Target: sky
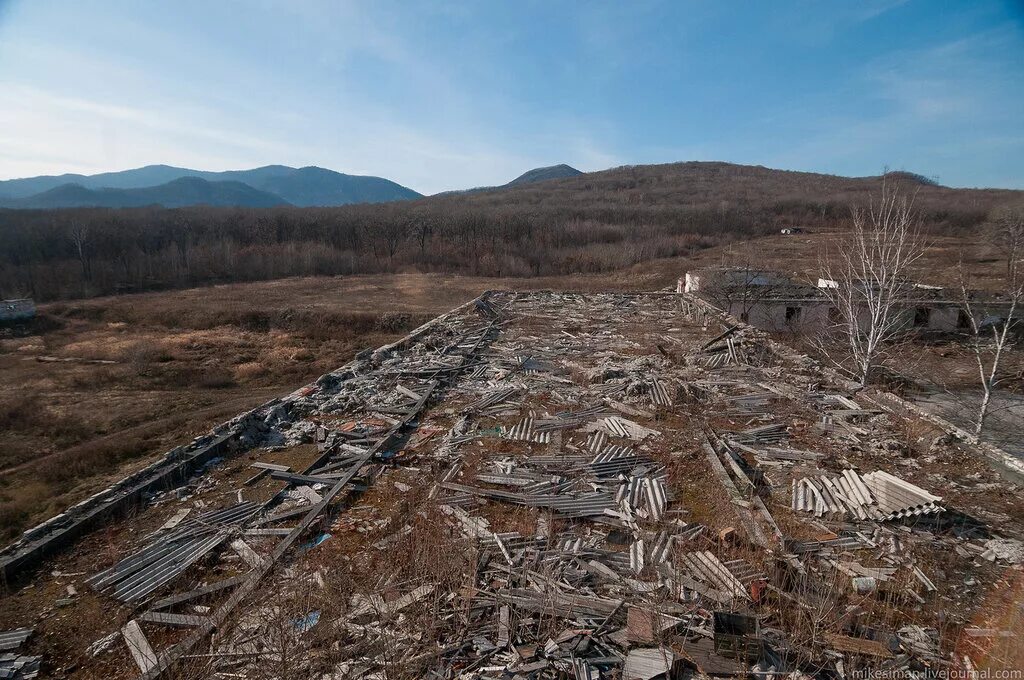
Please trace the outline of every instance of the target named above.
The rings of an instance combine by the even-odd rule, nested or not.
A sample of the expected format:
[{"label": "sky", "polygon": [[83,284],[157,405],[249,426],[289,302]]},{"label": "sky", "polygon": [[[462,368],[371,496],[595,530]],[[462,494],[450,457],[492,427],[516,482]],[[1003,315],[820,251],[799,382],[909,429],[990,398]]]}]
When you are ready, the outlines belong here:
[{"label": "sky", "polygon": [[1024,0],[694,1],[564,2],[556,0],[402,2],[325,0],[0,0],[0,179],[69,172],[88,174],[160,163],[207,170],[241,169],[270,164],[316,165],[347,173],[384,176],[423,193],[504,183],[533,167],[566,163],[588,172],[621,165],[708,159],[855,176],[880,174],[885,168],[918,172],[949,186],[1024,188]]}]

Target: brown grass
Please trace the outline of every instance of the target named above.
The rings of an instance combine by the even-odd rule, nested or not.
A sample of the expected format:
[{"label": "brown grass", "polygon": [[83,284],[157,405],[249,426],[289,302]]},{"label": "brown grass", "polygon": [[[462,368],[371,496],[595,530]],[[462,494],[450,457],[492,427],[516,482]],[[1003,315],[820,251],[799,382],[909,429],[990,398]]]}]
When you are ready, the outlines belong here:
[{"label": "brown grass", "polygon": [[[322,279],[235,286],[101,299],[43,307],[43,314],[59,320],[47,334],[0,340],[0,428],[5,434],[0,453],[0,534],[9,539],[31,524],[52,515],[155,456],[276,395],[286,393],[349,360],[357,350],[382,344],[476,294],[460,284],[440,294],[430,291],[430,280],[391,281],[379,276],[374,280],[337,281],[327,287]],[[37,355],[115,361],[110,364],[37,362]]]}]

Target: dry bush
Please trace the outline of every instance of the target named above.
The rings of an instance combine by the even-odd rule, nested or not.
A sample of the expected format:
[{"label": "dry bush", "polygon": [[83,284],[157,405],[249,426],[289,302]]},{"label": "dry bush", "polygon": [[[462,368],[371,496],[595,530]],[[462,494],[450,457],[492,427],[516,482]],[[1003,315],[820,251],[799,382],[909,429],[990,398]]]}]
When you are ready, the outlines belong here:
[{"label": "dry bush", "polygon": [[0,430],[10,433],[35,434],[45,434],[57,446],[65,446],[79,442],[95,434],[95,430],[74,416],[55,413],[37,394],[26,394],[0,400]]},{"label": "dry bush", "polygon": [[26,394],[13,397],[7,397],[0,400],[0,430],[6,431],[29,430],[39,427],[44,427],[48,424],[49,419],[43,409],[41,399],[35,394]]},{"label": "dry bush", "polygon": [[234,367],[233,372],[235,380],[241,382],[250,382],[263,377],[268,373],[267,369],[262,362],[253,361],[240,364]]},{"label": "dry bush", "polygon": [[28,521],[30,514],[27,508],[23,504],[10,501],[0,501],[0,535],[5,539],[10,539],[15,538],[18,534],[18,528],[24,526]]},{"label": "dry bush", "polygon": [[76,479],[116,468],[122,462],[150,453],[153,443],[143,437],[127,437],[87,443],[49,457],[39,462],[36,467],[39,477],[45,482],[61,489]]},{"label": "dry bush", "polygon": [[236,382],[232,373],[220,367],[201,371],[193,382],[201,388],[208,389],[223,389],[235,386]]}]

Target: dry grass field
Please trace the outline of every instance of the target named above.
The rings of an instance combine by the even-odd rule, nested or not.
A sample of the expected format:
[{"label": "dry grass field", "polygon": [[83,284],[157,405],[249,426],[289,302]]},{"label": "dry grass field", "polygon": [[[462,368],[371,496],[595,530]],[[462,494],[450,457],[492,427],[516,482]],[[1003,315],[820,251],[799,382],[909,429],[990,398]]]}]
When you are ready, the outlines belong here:
[{"label": "dry grass field", "polygon": [[[34,334],[0,339],[0,432],[0,531],[6,539],[102,488],[108,481],[146,463],[157,455],[276,395],[285,394],[349,360],[360,349],[376,347],[488,289],[651,290],[672,286],[687,268],[719,264],[744,264],[783,270],[800,277],[814,276],[818,252],[830,234],[808,234],[771,237],[699,251],[694,257],[660,260],[609,274],[549,278],[503,279],[410,273],[343,277],[296,278],[45,304]],[[953,268],[966,244],[955,238],[935,239],[922,266],[922,281],[953,284]],[[982,253],[968,262],[981,280],[998,270]]]},{"label": "dry grass field", "polygon": [[0,429],[4,434],[0,449],[0,533],[8,540],[32,524],[54,514],[165,451],[274,396],[285,394],[348,361],[358,350],[379,346],[492,287],[646,287],[653,283],[646,277],[505,280],[436,275],[403,274],[293,279],[101,298],[44,305],[34,333],[0,339]]}]

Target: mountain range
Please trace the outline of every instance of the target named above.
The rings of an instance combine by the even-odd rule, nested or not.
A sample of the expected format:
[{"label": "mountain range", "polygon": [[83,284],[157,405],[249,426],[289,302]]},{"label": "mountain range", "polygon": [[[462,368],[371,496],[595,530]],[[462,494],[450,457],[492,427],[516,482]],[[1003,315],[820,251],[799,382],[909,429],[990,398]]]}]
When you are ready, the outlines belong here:
[{"label": "mountain range", "polygon": [[[151,165],[135,169],[91,175],[69,174],[45,176],[0,181],[0,207],[30,209],[93,207],[121,208],[154,205],[172,208],[194,205],[261,207],[288,205],[304,207],[315,206],[337,206],[358,203],[376,203],[423,198],[418,192],[381,177],[349,175],[313,166],[298,168],[274,165],[247,170],[212,172],[162,165]],[[574,177],[583,173],[567,164],[532,169],[503,186],[511,187],[553,179]]]},{"label": "mountain range", "polygon": [[317,167],[294,168],[278,165],[238,171],[211,172],[161,165],[152,165],[136,169],[93,175],[66,174],[0,181],[0,206],[15,208],[128,207],[158,204],[168,208],[195,205],[262,207],[278,205],[313,206],[334,206],[355,203],[373,203],[420,198],[421,194],[389,180],[377,177],[349,175]]}]

